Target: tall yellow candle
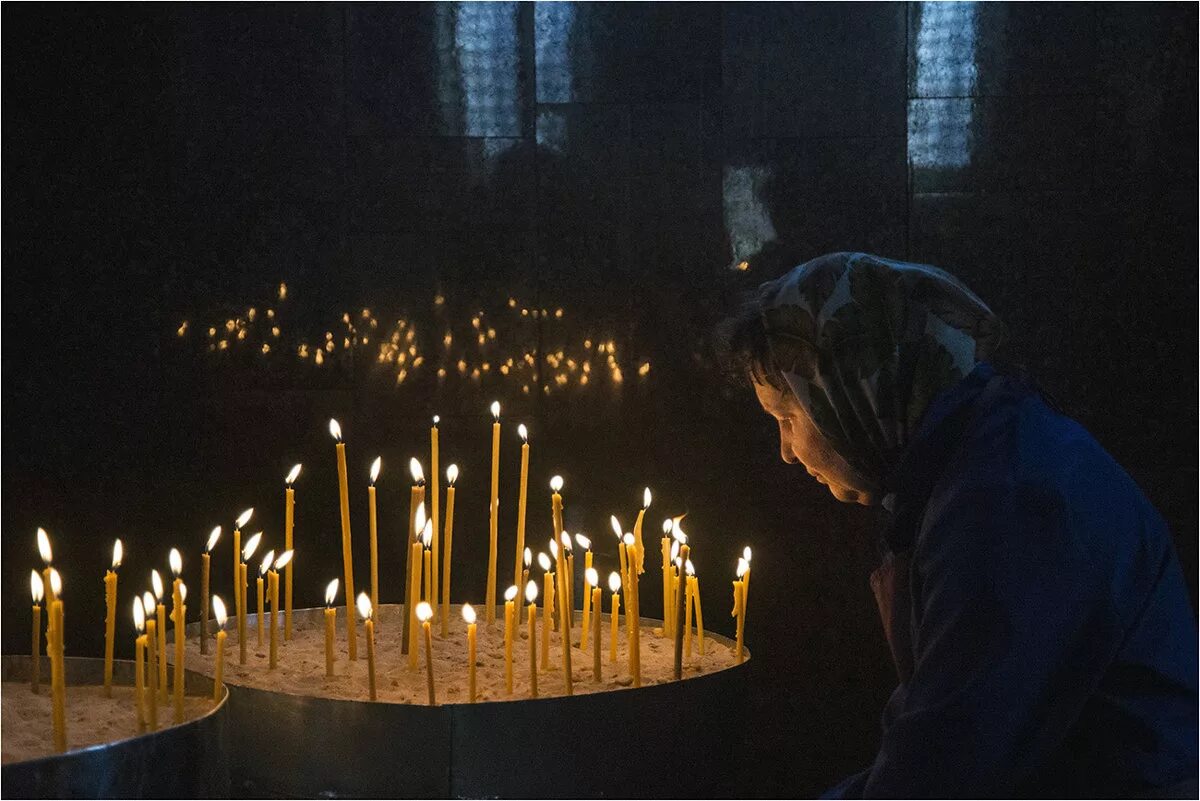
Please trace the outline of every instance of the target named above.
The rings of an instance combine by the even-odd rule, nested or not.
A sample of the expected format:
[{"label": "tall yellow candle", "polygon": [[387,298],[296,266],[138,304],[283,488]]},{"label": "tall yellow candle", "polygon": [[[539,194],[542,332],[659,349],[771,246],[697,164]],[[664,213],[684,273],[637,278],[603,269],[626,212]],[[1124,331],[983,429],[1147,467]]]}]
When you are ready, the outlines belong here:
[{"label": "tall yellow candle", "polygon": [[[477,695],[476,690],[476,632],[477,628],[475,611],[471,605],[468,603],[463,605],[462,612],[463,619],[467,624],[468,653],[467,657],[468,669],[468,691],[469,703],[475,703]],[[512,605],[511,601],[506,604],[506,649],[510,648],[511,642],[507,635],[508,624],[511,617],[511,609]],[[509,690],[511,694],[511,671],[505,674],[508,680]]]},{"label": "tall yellow candle", "polygon": [[750,546],[744,546],[742,558],[746,564],[746,568],[743,577],[743,594],[747,599],[750,585],[750,581],[752,552]]},{"label": "tall yellow candle", "polygon": [[133,612],[135,632],[135,702],[138,731],[144,730],[146,723],[144,689],[144,651],[146,644],[146,638],[143,633],[145,626],[145,616],[141,598],[133,598]]},{"label": "tall yellow candle", "polygon": [[[549,670],[549,646],[551,626],[551,615],[547,610],[543,617],[543,625],[541,654],[542,670]],[[555,572],[546,572],[543,577],[543,593],[545,597],[545,607],[548,611],[552,605],[555,592],[554,584]]]},{"label": "tall yellow candle", "polygon": [[43,579],[36,570],[31,570],[32,622],[32,640],[31,691],[35,694],[40,693],[41,655],[41,616],[42,608],[40,604],[44,596],[45,585]]},{"label": "tall yellow candle", "polygon": [[593,555],[590,549],[590,540],[582,535],[576,535],[576,540],[585,550],[585,580],[583,602],[581,637],[580,648],[586,652],[588,637],[591,630],[590,626],[591,598],[592,593],[588,589],[587,577],[593,572]]},{"label": "tall yellow candle", "polygon": [[329,425],[330,434],[335,438],[339,481],[341,526],[342,532],[343,560],[346,602],[348,657],[350,661],[357,661],[357,629],[356,618],[353,611],[354,595],[352,540],[349,509],[347,468],[345,450],[340,425],[335,419],[331,419]]},{"label": "tall yellow candle", "polygon": [[664,638],[671,636],[669,615],[671,595],[670,582],[672,568],[670,559],[671,539],[669,535],[672,527],[671,520],[663,520],[663,531],[664,535],[661,540],[662,571],[663,625],[662,634]]},{"label": "tall yellow candle", "polygon": [[645,572],[644,565],[644,559],[645,551],[643,537],[643,525],[645,514],[651,503],[652,498],[650,490],[647,486],[643,492],[643,504],[637,515],[633,531],[636,549],[636,562],[637,572],[639,575]]},{"label": "tall yellow candle", "polygon": [[630,577],[630,582],[626,596],[627,610],[632,610],[632,614],[627,613],[627,624],[629,624],[630,656],[630,667],[634,687],[641,687],[640,654],[640,637],[641,633],[640,616],[639,581],[636,566],[637,550],[632,535],[627,535],[625,541]]},{"label": "tall yellow candle", "polygon": [[738,562],[737,574],[738,580],[734,582],[734,606],[733,615],[736,619],[736,645],[735,656],[737,665],[744,661],[744,623],[747,603],[746,586],[744,578],[750,569],[745,559],[741,558]]},{"label": "tall yellow candle", "polygon": [[[38,527],[36,537],[40,556],[44,563],[44,568],[42,574],[43,584],[46,594],[48,627],[50,622],[49,617],[50,604],[56,599],[51,583],[52,561],[52,550],[48,535],[44,528]],[[47,653],[49,656],[49,646],[47,646]]]},{"label": "tall yellow candle", "polygon": [[593,664],[594,680],[598,682],[602,681],[601,658],[601,614],[602,592],[600,586],[595,586],[591,592],[592,602],[596,611],[594,616],[593,627]]},{"label": "tall yellow candle", "polygon": [[366,593],[360,593],[357,601],[358,613],[364,618],[365,634],[367,646],[368,676],[369,700],[373,701],[377,700],[374,632],[373,609],[369,598]]},{"label": "tall yellow candle", "polygon": [[573,694],[573,678],[571,644],[572,620],[573,612],[570,606],[570,583],[568,561],[566,550],[570,543],[570,537],[564,531],[561,535],[562,544],[558,550],[559,556],[559,597],[560,621],[560,639],[562,655],[562,667],[564,674],[564,687],[568,696]]},{"label": "tall yellow candle", "polygon": [[[410,669],[416,669],[418,656],[418,630],[419,622],[416,614],[420,600],[420,591],[422,578],[423,560],[423,548],[422,541],[418,540],[412,544],[410,556],[410,563],[412,570],[409,596],[406,606],[406,637],[408,645],[409,665]],[[432,523],[427,521],[423,529],[422,540],[425,533],[429,531]]]},{"label": "tall yellow candle", "polygon": [[238,579],[236,583],[240,588],[241,603],[238,612],[239,664],[246,664],[248,639],[246,633],[248,606],[248,567],[246,563],[253,555],[262,539],[262,532],[257,532],[247,540],[240,553],[241,560],[238,566]]},{"label": "tall yellow candle", "polygon": [[[569,546],[569,536],[564,539],[563,522],[563,510],[561,492],[563,485],[563,477],[555,475],[549,484],[552,491],[552,512],[554,531],[553,539],[558,545],[556,555],[556,571],[558,575],[558,603],[557,608],[560,619],[560,626],[567,634],[564,641],[569,643],[569,632],[572,626],[571,616],[569,606],[568,576],[566,568],[566,550]],[[548,601],[546,608],[550,608]]]},{"label": "tall yellow candle", "polygon": [[155,612],[157,643],[158,686],[159,698],[164,704],[168,699],[168,682],[166,652],[166,609],[162,601],[164,593],[164,586],[160,575],[157,570],[152,569],[151,584],[155,599]]},{"label": "tall yellow candle", "polygon": [[[585,570],[584,583],[584,621],[581,631],[581,649],[586,651],[588,639],[593,637],[593,630],[588,612],[595,603],[597,620],[600,614],[599,603],[599,576],[597,571],[589,565]],[[599,630],[598,621],[595,626],[593,663],[594,677],[596,681],[600,681]]]},{"label": "tall yellow candle", "polygon": [[[427,518],[424,500],[424,474],[420,463],[415,457],[410,460],[410,471],[413,481],[410,493],[410,510],[409,521],[410,543],[420,543]],[[415,625],[415,606],[409,603],[408,599],[414,588],[407,583],[405,593],[406,605],[402,639],[402,653],[410,653],[411,646],[416,643]],[[420,595],[421,589],[419,584],[422,568],[422,553],[420,548],[414,549],[410,547],[406,554],[409,560],[406,573],[406,582],[416,579],[418,583],[415,589],[416,596]],[[415,669],[415,656],[409,661]],[[416,558],[416,565],[412,564],[414,554]]]},{"label": "tall yellow candle", "polygon": [[[679,581],[680,587],[677,591],[678,602],[675,620],[676,627],[674,637],[674,680],[681,680],[682,674],[683,643],[687,623],[685,617],[686,594],[684,590],[683,579],[681,574]],[[680,554],[677,560],[677,566],[682,574],[682,567],[688,560],[689,546],[684,542],[680,549]],[[677,540],[680,533],[677,529]]]},{"label": "tall yellow candle", "polygon": [[[435,619],[439,613],[440,576],[439,565],[440,543],[440,485],[439,436],[438,425],[441,419],[435,415],[432,420],[431,433],[431,473],[430,477],[431,487],[431,516],[433,537],[431,546],[432,562],[430,601]],[[447,614],[442,617],[448,617],[448,606]]]},{"label": "tall yellow candle", "polygon": [[536,582],[530,580],[525,587],[525,596],[528,603],[528,621],[527,626],[528,630],[530,682],[530,695],[534,698],[538,698],[537,679],[537,665],[536,606],[537,590]]},{"label": "tall yellow candle", "polygon": [[223,680],[225,645],[227,636],[224,630],[227,617],[226,609],[223,600],[218,596],[213,596],[212,601],[213,610],[217,625],[216,646],[213,691],[213,703],[219,703]]},{"label": "tall yellow candle", "polygon": [[378,588],[379,584],[378,575],[377,511],[376,490],[375,484],[380,473],[382,461],[380,456],[373,461],[370,470],[370,480],[368,488],[369,514],[370,570],[370,597],[373,608],[378,608]]},{"label": "tall yellow candle", "polygon": [[[692,627],[693,605],[692,601],[693,583],[692,575],[685,576],[685,618],[684,653],[686,658],[691,658],[692,654]],[[690,559],[686,564],[690,571]]]},{"label": "tall yellow candle", "polygon": [[621,579],[617,572],[611,572],[608,581],[610,590],[612,594],[610,624],[610,664],[616,664],[618,650],[617,645],[618,641],[620,600],[619,593],[621,585]]},{"label": "tall yellow candle", "polygon": [[186,612],[185,613],[183,584],[180,577],[182,569],[182,558],[178,549],[172,548],[169,557],[170,567],[174,576],[172,598],[172,622],[174,637],[174,672],[173,679],[175,724],[183,722],[184,660],[185,626]]},{"label": "tall yellow candle", "polygon": [[325,615],[325,646],[326,678],[333,678],[333,672],[335,655],[334,646],[334,640],[336,621],[336,608],[334,604],[338,588],[339,581],[336,577],[327,586],[325,597],[326,604]]},{"label": "tall yellow candle", "polygon": [[505,676],[505,686],[507,695],[511,695],[513,691],[513,648],[518,610],[516,604],[518,589],[516,585],[512,585],[505,592],[505,638],[504,642]]},{"label": "tall yellow candle", "polygon": [[118,582],[117,571],[122,563],[123,551],[121,540],[117,539],[114,544],[113,550],[112,567],[105,575],[106,605],[104,684],[106,697],[111,697],[112,687],[113,657],[114,653],[116,612]]},{"label": "tall yellow candle", "polygon": [[498,400],[491,405],[494,422],[492,429],[492,464],[490,497],[489,558],[485,600],[485,623],[490,626],[494,622],[496,597],[497,577],[498,504],[500,436],[500,405]]},{"label": "tall yellow candle", "polygon": [[426,602],[421,602],[417,608],[417,616],[422,628],[425,648],[428,701],[430,706],[436,705],[436,697],[432,655],[432,635],[430,621],[432,617],[432,606]]},{"label": "tall yellow candle", "polygon": [[627,552],[624,546],[624,533],[617,517],[613,514],[610,518],[610,525],[617,539],[620,574],[622,584],[626,586],[629,584],[629,574],[627,560]]},{"label": "tall yellow candle", "polygon": [[698,648],[700,655],[705,655],[704,633],[704,629],[700,596],[699,580],[696,576],[691,578],[693,586],[692,596],[695,609],[695,613],[698,641]]},{"label": "tall yellow candle", "polygon": [[277,620],[279,601],[279,581],[278,568],[269,571],[268,576],[269,616],[269,660],[268,669],[273,671],[276,667],[278,654],[277,647]]},{"label": "tall yellow candle", "polygon": [[242,570],[243,556],[243,549],[241,533],[241,528],[247,525],[255,510],[251,507],[243,511],[235,521],[233,536],[233,559],[234,611],[236,616],[239,636],[239,645],[241,649],[241,663],[245,664],[245,655],[244,614],[246,605],[244,595],[245,583]]},{"label": "tall yellow candle", "polygon": [[[294,518],[295,496],[293,485],[303,466],[297,462],[285,478],[285,520],[284,524],[285,550],[294,551]],[[286,568],[284,578],[284,641],[290,640],[292,633],[293,585],[293,576],[294,564],[289,563]]]},{"label": "tall yellow candle", "polygon": [[55,748],[60,753],[65,751],[67,739],[65,715],[65,664],[64,645],[65,639],[63,603],[61,596],[61,586],[58,579],[58,572],[52,570],[51,577],[55,599],[50,606],[53,630],[52,687],[52,717]]},{"label": "tall yellow candle", "polygon": [[155,597],[149,591],[143,594],[143,603],[146,627],[147,651],[147,685],[146,689],[147,709],[147,719],[149,730],[153,732],[157,730],[158,692],[157,687],[158,680],[156,636],[157,624],[154,614],[156,607]]},{"label": "tall yellow candle", "polygon": [[442,601],[443,609],[447,611],[442,616],[442,635],[447,637],[450,602],[451,572],[452,560],[451,556],[454,515],[455,493],[455,484],[459,471],[456,464],[451,464],[446,471],[448,486],[446,496],[446,511],[444,536],[445,544],[443,553],[442,588]]},{"label": "tall yellow candle", "polygon": [[523,423],[518,426],[518,433],[522,440],[517,526],[517,534],[514,564],[514,585],[521,586],[522,582],[523,555],[525,548],[525,533],[527,502],[527,492],[529,461],[529,453],[528,432],[526,427]]},{"label": "tall yellow candle", "polygon": [[199,646],[201,655],[207,654],[208,644],[208,622],[210,606],[210,591],[211,553],[220,537],[222,531],[221,526],[217,526],[211,531],[201,558],[201,586]]},{"label": "tall yellow candle", "polygon": [[[260,569],[259,575],[256,581],[257,597],[257,613],[256,618],[257,644],[260,649],[264,645],[265,616],[266,609],[265,604],[265,587],[266,565]],[[272,550],[268,555],[273,557],[274,553]]]}]

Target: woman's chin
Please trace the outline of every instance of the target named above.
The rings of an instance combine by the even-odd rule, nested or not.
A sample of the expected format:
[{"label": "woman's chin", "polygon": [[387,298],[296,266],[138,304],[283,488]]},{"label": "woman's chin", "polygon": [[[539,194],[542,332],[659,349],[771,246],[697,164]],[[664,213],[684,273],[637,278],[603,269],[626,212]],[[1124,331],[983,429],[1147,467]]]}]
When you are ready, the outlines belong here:
[{"label": "woman's chin", "polygon": [[839,486],[828,485],[831,493],[838,501],[845,503],[853,503],[865,506],[871,506],[876,505],[876,501],[872,493],[864,492],[857,490]]}]

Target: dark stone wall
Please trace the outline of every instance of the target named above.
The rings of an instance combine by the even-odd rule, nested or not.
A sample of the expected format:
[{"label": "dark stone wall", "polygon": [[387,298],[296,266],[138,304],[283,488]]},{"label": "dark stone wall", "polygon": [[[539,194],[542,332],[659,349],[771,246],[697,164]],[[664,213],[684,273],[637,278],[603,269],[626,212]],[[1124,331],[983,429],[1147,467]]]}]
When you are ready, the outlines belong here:
[{"label": "dark stone wall", "polygon": [[[441,414],[443,455],[460,463],[455,599],[482,601],[487,524],[488,402],[504,403],[501,557],[512,551],[518,421],[532,428],[531,539],[549,535],[548,476],[565,475],[568,527],[593,535],[602,567],[614,561],[609,513],[630,525],[646,483],[656,492],[647,527],[686,509],[710,625],[723,630],[735,556],[745,542],[755,545],[755,587],[747,633],[759,668],[746,707],[748,794],[810,794],[870,760],[893,675],[865,577],[877,561],[877,513],[840,505],[800,470],[779,464],[775,433],[748,393],[719,383],[706,335],[731,295],[824,251],[850,249],[936,264],[960,276],[1007,320],[1032,371],[1130,472],[1171,524],[1193,592],[1196,584],[1196,7],[1182,4],[561,4],[5,6],[3,10],[4,504],[4,651],[28,649],[26,586],[38,524],[51,530],[67,588],[70,651],[101,653],[102,575],[113,536],[127,540],[124,597],[178,544],[188,555],[192,583],[207,529],[254,504],[269,538],[280,539],[283,475],[295,460],[305,465],[298,489],[298,600],[312,605],[341,564],[329,416],[346,428],[354,483],[382,453],[383,583],[399,581],[409,456],[427,457],[427,420]],[[365,569],[365,491],[353,497],[360,576]]]}]

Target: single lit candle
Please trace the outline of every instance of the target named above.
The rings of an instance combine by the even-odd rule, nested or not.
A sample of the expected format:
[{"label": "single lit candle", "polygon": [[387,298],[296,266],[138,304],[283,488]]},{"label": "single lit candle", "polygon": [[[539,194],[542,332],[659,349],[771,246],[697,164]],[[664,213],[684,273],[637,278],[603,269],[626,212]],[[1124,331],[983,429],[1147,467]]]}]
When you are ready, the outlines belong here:
[{"label": "single lit candle", "polygon": [[106,605],[105,646],[104,681],[105,695],[111,698],[112,690],[113,657],[114,653],[116,612],[118,581],[118,570],[121,564],[123,556],[123,548],[121,540],[117,539],[114,543],[111,567],[105,574]]},{"label": "single lit candle", "polygon": [[48,648],[54,648],[51,662],[52,674],[52,717],[55,748],[60,753],[66,750],[67,737],[65,715],[65,690],[64,617],[61,578],[57,570],[51,568],[49,584],[54,598],[49,611],[53,632],[53,646],[48,640]]},{"label": "single lit candle", "polygon": [[661,540],[662,570],[663,625],[662,634],[664,638],[672,636],[670,627],[671,575],[672,569],[670,556],[672,521],[666,518],[662,525],[663,536]]},{"label": "single lit candle", "polygon": [[587,650],[589,634],[591,630],[590,625],[590,613],[592,606],[591,598],[592,594],[586,582],[586,578],[593,565],[593,555],[590,547],[591,543],[589,538],[582,534],[576,534],[575,540],[585,552],[585,588],[583,601],[581,639],[580,646],[583,651]]},{"label": "single lit candle", "polygon": [[564,606],[568,623],[568,631],[573,627],[574,593],[574,570],[572,538],[565,531],[560,534],[563,548],[563,561],[565,570],[563,578],[564,590]]},{"label": "single lit candle", "polygon": [[325,644],[326,678],[333,678],[333,667],[335,658],[334,641],[336,618],[336,608],[334,604],[340,579],[334,578],[327,586],[325,596],[326,607],[325,612]]},{"label": "single lit candle", "polygon": [[151,578],[151,585],[155,600],[155,614],[157,643],[158,691],[161,702],[165,704],[168,699],[168,682],[166,652],[166,608],[162,602],[165,590],[161,576],[156,569],[152,569]]},{"label": "single lit candle", "polygon": [[[431,521],[425,521],[420,538],[414,543],[411,557],[412,571],[412,582],[409,598],[406,609],[406,614],[409,620],[408,631],[409,663],[410,669],[417,669],[419,621],[416,610],[419,608],[423,561],[423,544],[428,538],[431,527]],[[424,518],[424,507],[422,503],[421,513]]]},{"label": "single lit candle", "polygon": [[641,632],[640,621],[639,581],[636,565],[636,546],[632,533],[626,533],[623,541],[626,551],[630,577],[630,581],[626,591],[627,627],[627,635],[629,639],[630,657],[630,669],[634,687],[641,687],[640,654],[640,636]]},{"label": "single lit candle", "polygon": [[700,594],[699,579],[697,575],[691,578],[692,584],[692,595],[695,612],[699,654],[704,656],[705,652],[704,631]]},{"label": "single lit candle", "polygon": [[643,525],[645,514],[651,503],[652,498],[650,489],[646,487],[643,492],[643,504],[636,518],[633,531],[637,557],[636,562],[638,574],[644,573],[644,556]]},{"label": "single lit candle", "polygon": [[241,561],[238,567],[241,602],[238,612],[239,664],[245,664],[247,652],[246,622],[248,611],[248,567],[246,563],[253,555],[262,539],[262,531],[256,533],[248,539],[241,552]]},{"label": "single lit candle", "polygon": [[[294,551],[294,518],[295,496],[293,485],[301,472],[302,464],[296,463],[285,478],[285,521],[284,525],[285,543],[285,550]],[[286,567],[284,579],[284,641],[291,639],[292,629],[293,589],[293,576],[294,564],[289,562]]]},{"label": "single lit candle", "polygon": [[201,655],[207,654],[208,640],[208,623],[210,604],[210,587],[211,553],[218,541],[222,532],[221,526],[215,526],[209,536],[202,554],[200,629],[199,643]]},{"label": "single lit candle", "polygon": [[599,576],[597,571],[589,566],[585,571],[585,580],[586,586],[591,588],[587,593],[586,599],[590,599],[590,606],[595,608],[595,619],[590,630],[585,622],[582,633],[581,641],[585,642],[590,634],[593,638],[593,666],[594,680],[599,683],[602,679],[601,661],[600,622],[601,590],[599,584]]},{"label": "single lit candle", "polygon": [[685,616],[684,653],[685,657],[690,659],[692,655],[692,631],[693,607],[692,598],[694,571],[692,562],[689,558],[684,564],[685,572]]},{"label": "single lit candle", "polygon": [[245,662],[244,637],[244,613],[246,602],[244,596],[245,587],[242,568],[243,558],[243,548],[241,536],[241,530],[250,520],[255,510],[251,507],[242,512],[236,520],[234,525],[233,540],[233,561],[234,611],[236,616],[239,639],[239,646],[241,650],[241,664]]},{"label": "single lit candle", "polygon": [[217,625],[213,696],[214,703],[219,702],[223,679],[225,644],[227,636],[224,629],[227,618],[227,612],[223,600],[218,596],[214,595],[212,599],[212,606]]},{"label": "single lit candle", "polygon": [[736,640],[735,655],[737,664],[741,664],[744,660],[744,624],[746,608],[746,585],[744,579],[749,570],[749,566],[745,558],[739,558],[736,571],[737,579],[733,582],[734,602],[734,608],[731,616],[736,617]]},{"label": "single lit candle", "polygon": [[629,576],[627,560],[627,553],[624,547],[624,533],[618,518],[614,515],[610,515],[610,525],[612,530],[618,541],[618,551],[620,570],[620,576],[623,585],[627,587],[629,583]]},{"label": "single lit candle", "polygon": [[367,644],[369,700],[373,701],[377,700],[376,683],[375,652],[373,610],[370,599],[366,593],[360,593],[357,600],[358,613],[364,618],[365,636]]},{"label": "single lit candle", "polygon": [[680,546],[680,551],[676,563],[679,569],[681,586],[677,591],[678,599],[676,609],[674,639],[674,680],[681,680],[682,674],[683,640],[687,622],[685,618],[686,594],[684,590],[682,571],[682,566],[687,562],[690,548],[687,543],[687,537],[676,521],[673,527],[673,537]]},{"label": "single lit candle", "polygon": [[527,493],[529,458],[528,430],[523,423],[518,426],[518,433],[522,441],[517,526],[517,535],[515,551],[514,578],[514,585],[520,586],[522,582],[523,555],[525,551],[525,534],[527,503]]},{"label": "single lit candle", "polygon": [[562,575],[560,579],[561,587],[560,615],[567,623],[560,626],[560,641],[561,645],[565,692],[569,696],[573,694],[573,676],[571,646],[571,639],[573,610],[570,602],[571,594],[570,571],[569,564],[564,554],[570,546],[570,537],[564,531],[561,535],[563,546],[560,550],[560,563],[563,568]]},{"label": "single lit candle", "polygon": [[542,633],[541,657],[543,670],[549,670],[549,643],[551,627],[551,617],[550,610],[552,606],[555,590],[554,583],[555,575],[551,568],[551,563],[548,556],[540,552],[538,556],[538,561],[544,572],[543,577],[543,593],[545,597]]},{"label": "single lit candle", "polygon": [[376,457],[370,468],[370,478],[368,488],[369,512],[370,566],[371,581],[370,586],[372,607],[378,607],[378,561],[376,483],[381,471],[382,461],[381,457]]},{"label": "single lit candle", "polygon": [[489,558],[485,600],[485,623],[490,626],[494,622],[497,579],[498,501],[500,438],[500,404],[496,400],[491,406],[494,423],[492,429],[492,464],[490,497]]},{"label": "single lit candle", "polygon": [[619,592],[621,585],[621,576],[616,572],[611,572],[608,581],[609,587],[612,594],[610,628],[610,664],[617,664],[619,619],[620,601]]},{"label": "single lit candle", "polygon": [[505,683],[506,693],[511,695],[513,691],[513,645],[517,620],[517,611],[516,600],[519,588],[515,585],[511,585],[505,592],[505,637],[504,641],[505,665]]},{"label": "single lit candle", "polygon": [[36,695],[40,690],[41,646],[41,603],[43,599],[45,587],[43,577],[35,570],[31,570],[30,582],[32,601],[32,641],[31,690]]},{"label": "single lit candle", "polygon": [[531,580],[525,586],[525,597],[528,603],[528,628],[530,683],[530,695],[534,698],[538,698],[537,679],[537,662],[536,611],[537,607],[536,602],[538,592],[536,582]]},{"label": "single lit candle", "polygon": [[[462,617],[467,626],[468,653],[467,657],[468,667],[468,694],[470,703],[476,703],[476,614],[473,608],[469,603],[465,603],[462,608]],[[509,616],[506,608],[506,618]],[[506,645],[510,642],[506,639]],[[510,602],[507,606],[512,606]]]},{"label": "single lit candle", "polygon": [[280,591],[279,584],[279,570],[286,569],[293,559],[294,554],[293,550],[287,550],[277,558],[269,574],[269,586],[268,591],[270,598],[269,669],[276,669],[278,654],[277,648],[278,638],[277,630],[278,626],[279,602]]},{"label": "single lit candle", "polygon": [[265,556],[260,566],[256,584],[257,592],[257,613],[256,618],[257,644],[260,649],[264,644],[264,637],[266,626],[266,604],[265,583],[270,569],[275,557],[275,551],[270,549]]},{"label": "single lit candle", "polygon": [[446,511],[444,535],[445,545],[443,554],[442,589],[442,603],[445,613],[442,617],[443,628],[442,632],[445,637],[448,633],[448,623],[450,603],[451,572],[452,560],[451,556],[454,515],[455,491],[455,483],[459,474],[459,470],[456,464],[451,464],[447,469],[446,474],[447,478]]},{"label": "single lit candle", "polygon": [[155,617],[157,602],[151,591],[146,591],[142,597],[146,628],[147,666],[147,686],[146,690],[148,727],[152,732],[157,730],[157,715],[158,703],[157,680],[158,675],[156,637],[157,625]]},{"label": "single lit candle", "polygon": [[351,607],[354,602],[354,594],[352,540],[349,510],[347,471],[345,449],[340,425],[336,419],[330,419],[329,431],[336,441],[336,450],[340,497],[340,511],[342,532],[343,560],[346,600],[348,656],[350,661],[357,661],[357,636],[356,619]]},{"label": "single lit candle", "polygon": [[430,622],[432,615],[432,606],[426,602],[421,602],[417,608],[417,617],[422,626],[425,646],[428,698],[429,706],[436,705],[436,698],[432,656],[432,636]]},{"label": "single lit candle", "polygon": [[[435,415],[432,419],[430,435],[431,441],[431,516],[433,537],[431,551],[431,585],[430,602],[436,619],[439,612],[439,603],[440,587],[439,582],[440,572],[439,568],[440,540],[440,487],[439,434],[438,425],[441,417]],[[446,613],[442,618],[448,617],[448,606]]]},{"label": "single lit candle", "polygon": [[182,558],[178,549],[172,548],[169,555],[170,568],[174,577],[172,599],[172,621],[174,636],[174,702],[175,724],[183,722],[183,694],[185,626],[186,615],[184,603],[184,592],[181,578],[182,566]]},{"label": "single lit candle", "polygon": [[422,600],[430,604],[432,610],[432,603],[431,599],[434,593],[434,589],[432,585],[432,520],[428,528],[431,536],[427,539],[423,537],[422,541],[423,549],[423,585]]},{"label": "single lit candle", "polygon": [[748,598],[748,593],[750,585],[750,577],[752,566],[752,552],[750,546],[744,546],[742,557],[746,564],[746,569],[743,578],[743,592],[744,598]]},{"label": "single lit candle", "polygon": [[[410,495],[410,509],[409,522],[410,544],[418,547],[410,547],[406,555],[408,558],[406,584],[405,600],[406,606],[403,630],[402,653],[409,653],[416,642],[415,627],[415,601],[410,603],[409,597],[414,591],[411,581],[416,580],[415,595],[420,596],[420,581],[422,566],[422,552],[419,546],[427,515],[424,503],[424,474],[420,463],[415,457],[410,460],[410,472],[413,482]],[[415,668],[415,655],[410,660],[410,665]]]},{"label": "single lit candle", "polygon": [[136,597],[133,600],[133,612],[135,632],[135,702],[138,731],[144,731],[146,724],[144,685],[145,678],[144,670],[146,638],[143,632],[145,627],[145,615],[141,599]]}]

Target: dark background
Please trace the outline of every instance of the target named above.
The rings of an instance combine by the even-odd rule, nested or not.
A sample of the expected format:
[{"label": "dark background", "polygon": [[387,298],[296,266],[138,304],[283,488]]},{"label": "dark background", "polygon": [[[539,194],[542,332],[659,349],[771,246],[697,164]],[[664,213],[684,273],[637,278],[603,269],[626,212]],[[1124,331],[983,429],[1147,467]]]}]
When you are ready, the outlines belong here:
[{"label": "dark background", "polygon": [[[341,566],[333,451],[326,420],[338,416],[348,437],[358,585],[366,578],[365,471],[379,453],[383,598],[397,598],[410,455],[428,462],[428,416],[441,414],[443,463],[460,463],[454,600],[483,600],[490,400],[504,403],[500,588],[511,563],[519,421],[532,428],[531,540],[549,536],[548,476],[565,475],[568,528],[592,534],[604,569],[615,561],[609,513],[631,525],[643,484],[656,491],[646,530],[654,557],[661,518],[686,509],[710,627],[725,630],[735,555],[751,542],[756,566],[747,635],[757,666],[745,718],[750,747],[743,788],[752,795],[810,794],[870,760],[893,675],[866,578],[877,561],[877,512],[839,504],[801,470],[779,463],[775,431],[747,391],[719,384],[706,337],[731,295],[827,250],[860,250],[939,265],[961,277],[1007,320],[1032,371],[1129,471],[1171,524],[1193,594],[1196,588],[1197,10],[1192,4],[564,5],[5,6],[3,10],[3,651],[29,648],[27,584],[39,524],[50,530],[65,583],[70,653],[101,653],[104,571],[114,536],[128,546],[121,582],[120,651],[129,651],[128,601],[177,545],[197,587],[199,550],[212,524],[227,526],[214,566],[214,589],[229,593],[229,522],[250,504],[271,548],[281,543],[283,476],[294,461],[305,463],[298,485],[297,601],[311,606]],[[412,331],[414,352],[400,365],[385,344]],[[658,609],[655,580],[647,581],[643,608]],[[328,331],[334,348],[314,362]]]}]

